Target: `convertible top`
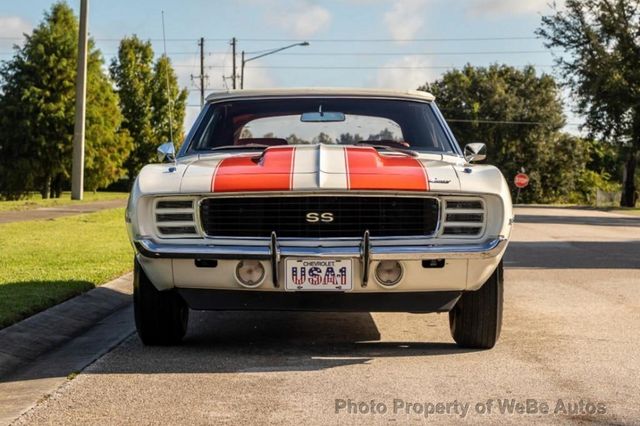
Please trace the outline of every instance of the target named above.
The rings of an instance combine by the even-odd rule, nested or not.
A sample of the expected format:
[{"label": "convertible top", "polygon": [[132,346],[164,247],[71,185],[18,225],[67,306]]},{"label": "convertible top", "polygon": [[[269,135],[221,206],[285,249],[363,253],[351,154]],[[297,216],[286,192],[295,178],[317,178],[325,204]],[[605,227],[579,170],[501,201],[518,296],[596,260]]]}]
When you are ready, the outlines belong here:
[{"label": "convertible top", "polygon": [[432,101],[436,98],[430,93],[425,91],[411,90],[392,90],[378,89],[356,88],[279,88],[277,89],[233,90],[215,92],[207,97],[207,102],[216,102],[222,100],[250,98],[260,98],[301,97],[320,97],[324,96],[335,97],[345,96],[379,98],[402,98],[411,100]]}]

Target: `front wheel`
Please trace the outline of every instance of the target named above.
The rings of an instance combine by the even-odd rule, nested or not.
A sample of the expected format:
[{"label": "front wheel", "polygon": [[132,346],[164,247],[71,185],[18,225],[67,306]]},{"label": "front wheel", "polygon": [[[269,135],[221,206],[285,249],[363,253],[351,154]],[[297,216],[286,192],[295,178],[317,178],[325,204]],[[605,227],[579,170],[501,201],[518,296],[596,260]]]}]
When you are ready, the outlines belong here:
[{"label": "front wheel", "polygon": [[146,275],[136,258],[134,264],[134,308],[135,322],[138,335],[145,345],[170,345],[179,343],[185,335],[187,330],[189,309],[180,295],[174,290],[158,291]]},{"label": "front wheel", "polygon": [[501,260],[499,265],[491,276],[479,290],[465,292],[458,301],[453,309],[449,313],[450,330],[453,338],[458,345],[465,348],[488,349],[492,348],[498,340],[501,331],[503,308],[503,264]]}]

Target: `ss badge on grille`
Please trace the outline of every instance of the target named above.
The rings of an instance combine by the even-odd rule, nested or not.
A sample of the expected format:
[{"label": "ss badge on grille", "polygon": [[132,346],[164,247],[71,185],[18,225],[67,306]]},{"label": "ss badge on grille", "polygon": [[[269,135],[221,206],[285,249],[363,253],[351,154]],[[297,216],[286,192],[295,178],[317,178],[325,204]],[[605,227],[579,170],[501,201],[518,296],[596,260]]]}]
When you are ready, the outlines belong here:
[{"label": "ss badge on grille", "polygon": [[318,213],[316,212],[310,212],[306,214],[306,221],[310,223],[324,222],[326,223],[333,222],[334,218],[333,213],[329,212]]}]

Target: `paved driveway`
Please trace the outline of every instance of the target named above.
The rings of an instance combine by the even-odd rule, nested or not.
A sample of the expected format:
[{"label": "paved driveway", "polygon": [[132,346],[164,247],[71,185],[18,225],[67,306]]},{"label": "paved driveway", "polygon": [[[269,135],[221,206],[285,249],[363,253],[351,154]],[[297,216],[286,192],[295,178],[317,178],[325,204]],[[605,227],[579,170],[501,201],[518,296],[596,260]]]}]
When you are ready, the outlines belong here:
[{"label": "paved driveway", "polygon": [[19,421],[27,424],[168,423],[196,424],[231,423],[363,424],[416,423],[426,420],[450,423],[463,417],[468,422],[543,423],[600,422],[640,423],[640,218],[583,210],[520,207],[513,241],[507,257],[504,326],[499,344],[490,351],[460,351],[450,339],[446,315],[385,314],[243,313],[195,313],[184,346],[169,348],[145,348],[135,335],[69,382]]}]

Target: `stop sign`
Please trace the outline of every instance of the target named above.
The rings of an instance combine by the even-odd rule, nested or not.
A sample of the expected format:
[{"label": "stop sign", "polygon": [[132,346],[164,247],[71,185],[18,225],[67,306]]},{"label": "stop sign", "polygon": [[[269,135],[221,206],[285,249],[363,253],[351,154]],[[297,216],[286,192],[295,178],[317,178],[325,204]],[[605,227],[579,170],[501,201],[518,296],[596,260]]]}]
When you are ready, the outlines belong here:
[{"label": "stop sign", "polygon": [[523,173],[519,173],[515,176],[514,181],[514,183],[516,187],[521,188],[528,186],[529,182],[529,176]]}]

